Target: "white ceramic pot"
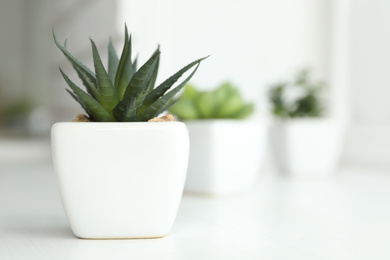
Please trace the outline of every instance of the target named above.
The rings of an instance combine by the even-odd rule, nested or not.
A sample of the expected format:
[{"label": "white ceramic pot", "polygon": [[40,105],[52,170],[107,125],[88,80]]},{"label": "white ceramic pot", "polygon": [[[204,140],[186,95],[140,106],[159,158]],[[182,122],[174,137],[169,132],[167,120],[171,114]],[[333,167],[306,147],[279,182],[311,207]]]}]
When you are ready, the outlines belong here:
[{"label": "white ceramic pot", "polygon": [[270,134],[271,146],[274,153],[274,159],[279,169],[283,172],[295,176],[312,176],[310,177],[329,175],[333,174],[337,167],[341,152],[342,146],[343,128],[341,124],[336,121],[325,119],[292,119],[290,120],[276,122],[270,129]]},{"label": "white ceramic pot", "polygon": [[58,177],[63,203],[71,228],[76,236],[83,238],[99,239],[122,238],[149,238],[165,236],[172,228],[181,199],[187,170],[189,147],[188,131],[184,123],[176,122],[102,123],[73,123],[57,123],[52,128],[52,150],[54,167]]},{"label": "white ceramic pot", "polygon": [[199,120],[195,121],[187,121],[186,123],[189,131],[191,143],[190,148],[190,156],[187,177],[185,185],[185,191],[189,192],[213,195],[224,195],[246,191],[251,188],[257,179],[261,167],[263,162],[266,138],[266,127],[256,122],[241,120]]}]

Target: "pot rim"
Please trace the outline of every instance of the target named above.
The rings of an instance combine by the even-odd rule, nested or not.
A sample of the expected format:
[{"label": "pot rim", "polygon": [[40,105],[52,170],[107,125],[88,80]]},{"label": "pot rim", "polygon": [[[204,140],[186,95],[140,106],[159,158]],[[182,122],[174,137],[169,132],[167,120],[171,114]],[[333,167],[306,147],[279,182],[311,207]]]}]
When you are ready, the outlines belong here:
[{"label": "pot rim", "polygon": [[77,126],[86,125],[84,126],[91,125],[153,125],[168,124],[177,125],[184,124],[183,122],[179,121],[175,121],[171,122],[57,122],[52,125],[73,125]]}]

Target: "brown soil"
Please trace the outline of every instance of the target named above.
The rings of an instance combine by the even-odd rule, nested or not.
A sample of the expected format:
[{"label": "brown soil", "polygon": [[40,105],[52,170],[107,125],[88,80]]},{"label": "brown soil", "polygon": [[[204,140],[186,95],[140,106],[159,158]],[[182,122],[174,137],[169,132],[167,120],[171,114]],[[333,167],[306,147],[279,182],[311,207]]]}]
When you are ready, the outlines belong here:
[{"label": "brown soil", "polygon": [[173,116],[170,114],[166,114],[165,116],[152,118],[153,119],[148,120],[148,122],[173,122],[174,120]]},{"label": "brown soil", "polygon": [[[171,114],[167,114],[161,117],[156,117],[149,120],[147,121],[150,122],[173,122],[174,120],[173,116]],[[92,121],[87,115],[83,114],[78,114],[74,120],[71,122],[92,122]]]},{"label": "brown soil", "polygon": [[78,114],[74,120],[71,122],[92,122],[92,121],[87,115],[83,114]]}]

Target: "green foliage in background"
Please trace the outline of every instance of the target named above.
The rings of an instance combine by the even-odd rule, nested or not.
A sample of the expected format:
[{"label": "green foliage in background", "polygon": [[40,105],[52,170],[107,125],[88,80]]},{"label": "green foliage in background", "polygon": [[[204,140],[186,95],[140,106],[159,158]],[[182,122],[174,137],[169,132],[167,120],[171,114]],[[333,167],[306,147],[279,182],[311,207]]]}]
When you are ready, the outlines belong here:
[{"label": "green foliage in background", "polygon": [[33,110],[34,106],[31,101],[23,99],[22,100],[18,100],[11,103],[6,106],[2,107],[0,110],[0,124],[5,126],[6,127],[9,125],[16,124],[25,121],[27,121],[28,117],[32,110]]},{"label": "green foliage in background", "polygon": [[[60,69],[62,75],[72,91],[67,89],[68,93],[79,103],[93,121],[104,122],[123,122],[146,121],[157,116],[171,107],[175,102],[174,97],[181,90],[194,74],[198,68],[201,61],[207,57],[199,59],[191,63],[184,67],[155,88],[156,80],[159,66],[160,54],[159,47],[144,65],[137,69],[137,58],[132,61],[132,52],[131,35],[129,38],[127,26],[125,28],[125,40],[122,55],[118,57],[111,41],[108,47],[108,70],[105,69],[95,44],[91,39],[94,67],[95,71],[94,73],[68,52],[64,43],[64,47],[58,42],[53,32],[54,40],[57,46],[63,53],[71,63],[76,71],[87,91],[85,92],[69,79],[69,77]],[[194,66],[196,66],[192,73],[178,85],[170,91],[168,91],[179,78],[186,72]]]},{"label": "green foliage in background", "polygon": [[241,119],[248,117],[253,112],[254,106],[252,103],[245,103],[237,88],[230,83],[226,82],[213,91],[199,91],[192,85],[186,85],[184,92],[181,96],[180,100],[173,106],[169,110],[172,114],[176,115],[179,119],[184,120],[207,119],[220,119],[224,118]]},{"label": "green foliage in background", "polygon": [[[320,82],[316,82],[311,79],[309,70],[305,69],[300,71],[292,82],[282,83],[272,85],[269,91],[269,97],[272,107],[272,112],[276,117],[283,118],[313,117],[322,117],[324,110],[319,98],[320,92],[323,89],[324,83]],[[295,99],[290,101],[286,93],[288,91],[292,92],[296,92],[300,95]]]}]

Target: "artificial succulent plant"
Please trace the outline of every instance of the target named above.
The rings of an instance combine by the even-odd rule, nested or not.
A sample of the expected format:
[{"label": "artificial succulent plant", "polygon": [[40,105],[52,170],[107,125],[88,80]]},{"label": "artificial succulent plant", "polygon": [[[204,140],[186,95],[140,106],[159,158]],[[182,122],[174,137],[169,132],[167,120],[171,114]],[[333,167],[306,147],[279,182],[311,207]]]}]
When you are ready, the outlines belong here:
[{"label": "artificial succulent plant", "polygon": [[[147,121],[152,118],[157,116],[171,107],[177,100],[174,99],[175,95],[181,90],[194,74],[198,68],[200,63],[205,57],[192,62],[178,71],[155,88],[156,81],[159,65],[160,55],[160,51],[159,47],[147,61],[137,70],[137,58],[132,59],[132,47],[131,36],[129,36],[127,26],[125,26],[125,40],[121,56],[118,57],[114,48],[111,39],[108,46],[108,69],[106,70],[101,59],[95,43],[91,40],[94,68],[94,73],[71,54],[66,48],[66,44],[62,45],[59,43],[53,31],[53,36],[55,43],[73,66],[82,82],[87,92],[78,87],[60,68],[61,73],[71,90],[67,89],[68,93],[78,102],[88,115],[92,121],[101,122],[128,122]],[[171,88],[180,77],[194,66],[196,66],[194,70],[178,85],[171,90]]]},{"label": "artificial succulent plant", "polygon": [[230,82],[225,82],[217,87],[215,90],[207,91],[198,91],[193,85],[187,84],[182,95],[181,95],[180,99],[175,105],[170,108],[170,112],[179,118],[183,120],[208,119],[242,119],[247,117],[254,111],[254,105],[251,103],[245,103],[237,87],[233,86]]},{"label": "artificial succulent plant", "polygon": [[272,114],[277,117],[282,118],[314,117],[320,117],[323,115],[324,111],[322,103],[320,99],[320,91],[323,90],[324,83],[319,81],[312,80],[309,69],[304,69],[299,71],[295,77],[291,82],[285,82],[272,85],[269,91],[269,97],[271,105]]}]

